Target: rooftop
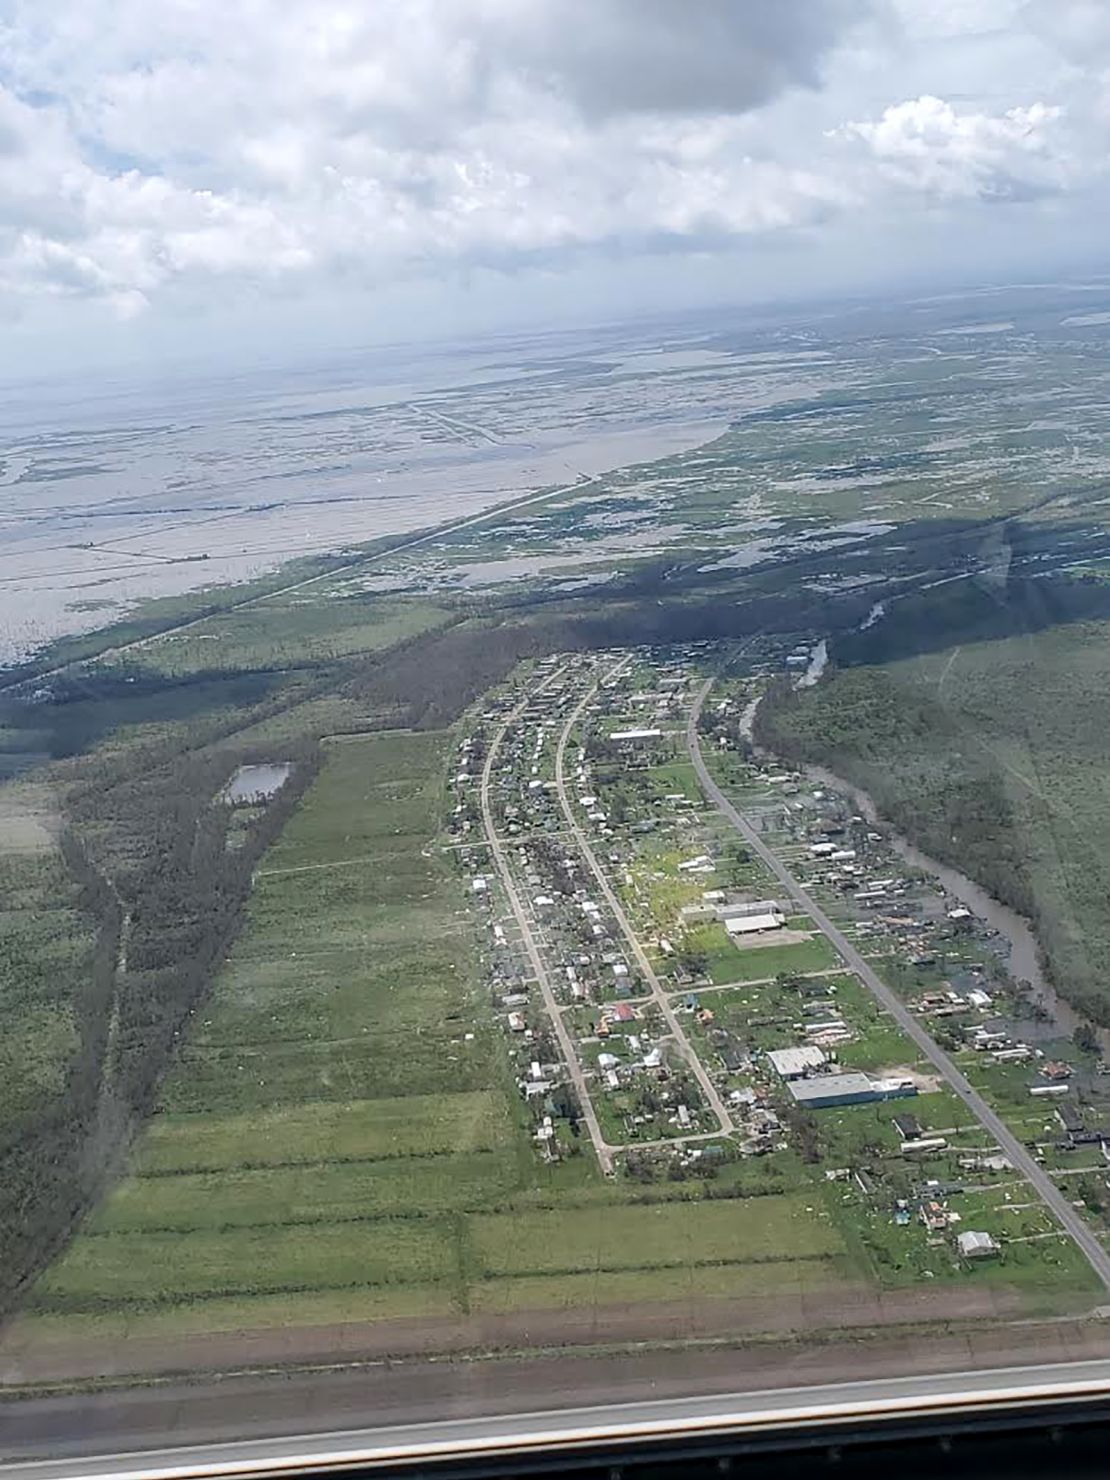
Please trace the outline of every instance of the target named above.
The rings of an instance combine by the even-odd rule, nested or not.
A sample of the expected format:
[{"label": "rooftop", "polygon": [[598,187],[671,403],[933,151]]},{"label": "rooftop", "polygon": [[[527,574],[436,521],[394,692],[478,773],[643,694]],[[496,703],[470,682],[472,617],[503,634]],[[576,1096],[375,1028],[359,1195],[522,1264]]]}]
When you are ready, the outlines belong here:
[{"label": "rooftop", "polygon": [[820,1048],[810,1045],[770,1051],[768,1057],[776,1072],[785,1079],[802,1075],[808,1070],[822,1067],[826,1061],[825,1055]]}]

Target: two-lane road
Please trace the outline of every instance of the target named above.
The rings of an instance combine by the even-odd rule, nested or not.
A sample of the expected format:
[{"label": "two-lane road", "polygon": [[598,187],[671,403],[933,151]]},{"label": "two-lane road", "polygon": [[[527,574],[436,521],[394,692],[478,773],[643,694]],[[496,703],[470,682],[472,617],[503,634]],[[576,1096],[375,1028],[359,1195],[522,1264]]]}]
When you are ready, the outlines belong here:
[{"label": "two-lane road", "polygon": [[603,1136],[576,1050],[566,1027],[529,919],[516,886],[503,844],[496,830],[491,798],[491,784],[494,762],[509,730],[519,719],[533,698],[565,673],[565,668],[560,668],[528,692],[502,723],[488,749],[481,778],[480,801],[483,824],[490,852],[514,917],[570,1077],[578,1098],[581,1111],[602,1170],[607,1176],[612,1170],[612,1153]]},{"label": "two-lane road", "polygon": [[[568,794],[565,775],[565,751],[573,728],[597,693],[601,683],[594,683],[565,721],[557,747],[555,773],[558,798],[569,828],[633,955],[670,1032],[697,1079],[703,1095],[718,1119],[722,1133],[731,1133],[735,1128],[730,1113],[697,1054],[689,1043],[672,1005],[617,896],[610,884],[576,815]],[[626,658],[608,673],[607,679],[615,678],[632,659]]]},{"label": "two-lane road", "polygon": [[716,784],[703,759],[697,732],[698,719],[713,680],[708,679],[698,693],[688,719],[686,737],[688,750],[703,789],[788,893],[810,917],[848,965],[956,1093],[1016,1168],[1025,1176],[1075,1242],[1105,1287],[1110,1291],[1110,1255],[1055,1183],[982,1096],[977,1092],[948,1055],[867,962],[847,936],[830,919]]}]

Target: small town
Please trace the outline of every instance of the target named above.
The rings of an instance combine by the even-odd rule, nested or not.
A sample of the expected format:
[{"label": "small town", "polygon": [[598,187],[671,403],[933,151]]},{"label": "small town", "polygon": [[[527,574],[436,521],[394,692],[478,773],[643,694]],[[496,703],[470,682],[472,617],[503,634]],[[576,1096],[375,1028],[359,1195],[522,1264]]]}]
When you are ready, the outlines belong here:
[{"label": "small town", "polygon": [[1104,1261],[1110,1161],[1110,1088],[1096,1045],[1068,1032],[1007,966],[1007,940],[928,872],[906,860],[889,831],[843,785],[781,764],[752,741],[753,716],[770,684],[802,683],[824,659],[820,643],[751,645],[717,673],[706,645],[547,658],[484,701],[465,726],[450,787],[450,842],[482,932],[491,1006],[502,1029],[537,1157],[548,1162],[592,1156],[606,1176],[643,1182],[697,1180],[723,1194],[759,1160],[770,1187],[814,1186],[884,1276],[899,1284],[1018,1261]]}]

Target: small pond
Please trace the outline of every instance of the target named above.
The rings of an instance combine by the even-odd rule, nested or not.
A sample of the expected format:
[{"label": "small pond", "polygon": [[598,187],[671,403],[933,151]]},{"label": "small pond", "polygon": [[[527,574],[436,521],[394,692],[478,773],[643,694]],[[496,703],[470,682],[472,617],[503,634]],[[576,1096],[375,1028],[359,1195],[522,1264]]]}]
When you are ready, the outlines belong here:
[{"label": "small pond", "polygon": [[292,771],[292,764],[285,762],[241,765],[228,783],[222,794],[222,799],[233,805],[264,802],[270,800],[285,783]]}]

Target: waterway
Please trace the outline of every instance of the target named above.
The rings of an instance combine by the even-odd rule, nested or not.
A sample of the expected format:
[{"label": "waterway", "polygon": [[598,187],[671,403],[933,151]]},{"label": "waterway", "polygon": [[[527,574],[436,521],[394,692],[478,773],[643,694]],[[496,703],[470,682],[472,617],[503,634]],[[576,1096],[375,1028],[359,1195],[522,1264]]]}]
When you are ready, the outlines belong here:
[{"label": "waterway", "polygon": [[[1057,992],[1045,975],[1040,948],[1029,920],[996,899],[968,876],[924,853],[903,836],[894,831],[881,815],[869,794],[822,766],[806,766],[806,773],[819,784],[851,796],[861,814],[873,823],[881,825],[893,848],[906,863],[936,879],[950,896],[958,900],[1007,943],[1006,966],[1015,981],[1028,981],[1033,989],[1033,999],[1048,1016],[1052,1026],[1047,1035],[1043,1023],[1035,1036],[1071,1035],[1083,1019]],[[1110,1031],[1100,1030],[1104,1054],[1110,1054]],[[1021,1024],[1023,1031],[1030,1025]]]},{"label": "waterway", "polygon": [[[1022,1023],[1019,1028],[1030,1037],[1070,1036],[1084,1019],[1060,996],[1044,973],[1041,950],[1029,920],[1001,902],[962,872],[925,854],[910,841],[892,829],[888,821],[882,817],[870,794],[825,768],[813,765],[805,767],[806,774],[818,784],[851,796],[861,814],[874,824],[881,825],[893,848],[907,864],[935,878],[945,890],[1007,942],[1006,966],[1013,979],[1030,983],[1034,1001],[1047,1016],[1046,1024]],[[761,695],[749,702],[741,717],[740,731],[750,739]],[[1103,1055],[1110,1059],[1110,1030],[1098,1029]]]}]

